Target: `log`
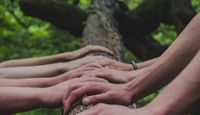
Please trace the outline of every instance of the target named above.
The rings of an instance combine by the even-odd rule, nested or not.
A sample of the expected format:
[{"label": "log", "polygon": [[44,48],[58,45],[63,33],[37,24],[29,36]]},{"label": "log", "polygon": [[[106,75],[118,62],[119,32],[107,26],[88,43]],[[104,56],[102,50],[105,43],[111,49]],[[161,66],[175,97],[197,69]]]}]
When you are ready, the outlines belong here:
[{"label": "log", "polygon": [[[86,23],[86,26],[83,33],[83,45],[100,45],[108,48],[113,51],[115,55],[113,56],[103,53],[92,53],[88,55],[102,55],[111,58],[119,60],[123,60],[124,48],[123,44],[121,40],[121,36],[118,31],[117,28],[117,24],[114,18],[114,13],[118,6],[117,2],[114,0],[93,0],[92,3],[92,8],[89,16]],[[79,102],[79,104],[74,107],[69,114],[70,115],[74,115],[87,109],[91,107],[86,107]]]}]

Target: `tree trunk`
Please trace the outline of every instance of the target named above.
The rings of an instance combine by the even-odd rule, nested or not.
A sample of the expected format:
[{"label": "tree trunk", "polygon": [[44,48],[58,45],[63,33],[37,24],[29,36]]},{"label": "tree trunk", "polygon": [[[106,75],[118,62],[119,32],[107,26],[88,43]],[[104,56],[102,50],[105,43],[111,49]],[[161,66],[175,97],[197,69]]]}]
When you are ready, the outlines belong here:
[{"label": "tree trunk", "polygon": [[[122,60],[123,58],[124,51],[124,47],[121,40],[121,36],[118,31],[116,26],[116,22],[114,18],[114,13],[117,8],[118,5],[116,1],[114,0],[93,0],[92,3],[92,8],[89,16],[86,23],[86,26],[83,33],[83,45],[100,45],[106,47],[110,49],[114,52],[115,55],[113,56],[103,53],[92,53],[89,55],[102,55],[107,57],[112,58],[119,60]],[[84,106],[79,103],[77,106],[75,106],[69,114],[69,115],[73,115],[80,112],[81,112],[88,108]]]}]

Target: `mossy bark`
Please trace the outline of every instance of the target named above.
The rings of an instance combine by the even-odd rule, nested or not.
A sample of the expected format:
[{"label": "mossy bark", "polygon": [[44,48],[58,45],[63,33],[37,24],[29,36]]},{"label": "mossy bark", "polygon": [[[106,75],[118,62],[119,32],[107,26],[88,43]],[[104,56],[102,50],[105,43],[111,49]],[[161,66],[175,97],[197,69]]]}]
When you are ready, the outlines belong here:
[{"label": "mossy bark", "polygon": [[[114,0],[93,0],[92,3],[92,8],[90,12],[89,16],[86,23],[86,26],[83,33],[83,45],[100,45],[108,48],[113,51],[115,55],[113,56],[103,53],[92,53],[88,55],[102,55],[107,57],[116,59],[122,61],[124,52],[124,48],[123,44],[121,40],[121,36],[118,31],[117,28],[117,24],[115,19],[114,18],[114,13],[118,6],[117,2]],[[69,114],[70,115],[74,115],[87,109],[91,107],[86,107],[80,103],[74,107]]]}]

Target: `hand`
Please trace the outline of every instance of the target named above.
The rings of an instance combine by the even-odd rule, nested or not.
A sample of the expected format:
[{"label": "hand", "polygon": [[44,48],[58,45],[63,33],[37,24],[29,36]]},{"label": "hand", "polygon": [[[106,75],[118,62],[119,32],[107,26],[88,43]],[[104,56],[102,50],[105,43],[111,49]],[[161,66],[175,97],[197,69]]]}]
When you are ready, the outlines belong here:
[{"label": "hand", "polygon": [[99,104],[90,109],[85,111],[78,114],[76,115],[159,115],[157,114],[153,114],[150,112],[146,110],[142,109],[136,109],[136,110],[126,107],[118,105],[111,105],[103,104]]},{"label": "hand", "polygon": [[[136,71],[124,71],[112,69],[105,67],[107,68],[97,69],[92,71],[86,72],[85,71],[86,75],[85,73],[82,77],[91,77],[102,78],[107,80],[113,83],[126,83],[131,80],[134,79],[135,75],[134,73],[138,72]],[[95,66],[90,66],[93,67]]]},{"label": "hand", "polygon": [[97,65],[95,66],[91,66],[89,67],[85,65],[83,66],[82,66],[78,68],[71,70],[63,74],[58,76],[59,77],[55,77],[59,79],[59,81],[64,81],[75,78],[78,78],[85,74],[93,71],[99,69],[103,67]]},{"label": "hand", "polygon": [[[97,66],[97,65],[95,66],[100,68],[96,69],[95,69],[91,71],[87,72],[85,72],[83,76],[80,77],[91,77],[102,78],[107,80],[113,83],[126,83],[130,81],[140,75],[141,75],[145,73],[145,70],[146,68],[133,71],[125,71],[112,69],[105,67],[107,68],[102,68],[101,66]],[[96,67],[94,66],[88,66],[91,67]],[[87,68],[87,65],[86,66]]]},{"label": "hand", "polygon": [[[132,103],[132,96],[131,92],[129,88],[126,84],[116,84],[101,82],[90,81],[88,82],[76,83],[72,85],[73,86],[67,88],[66,93],[63,99],[63,101],[65,113],[68,113],[72,106],[77,100],[86,95],[90,95],[92,96],[90,96],[83,98],[82,102],[84,105],[88,105],[95,104],[100,102],[109,103],[120,104],[124,105],[128,105]],[[92,93],[93,95],[91,95]]]},{"label": "hand", "polygon": [[72,86],[71,85],[75,84],[79,84],[83,83],[87,81],[90,82],[88,81],[103,82],[107,82],[106,80],[94,78],[74,78],[76,79],[72,79],[61,83],[54,86],[48,87],[49,88],[44,88],[44,91],[42,92],[41,99],[42,103],[43,101],[44,107],[50,108],[54,108],[59,107],[62,105],[62,100],[65,93],[66,89],[70,89],[68,88]]},{"label": "hand", "polygon": [[[67,62],[65,63],[67,63],[65,68],[68,69],[65,71],[71,70],[77,68],[86,64],[93,63],[100,60],[103,60],[108,59],[106,57],[102,56],[87,56],[73,61]],[[69,65],[71,66],[68,66]],[[96,65],[95,66],[96,68]]]},{"label": "hand", "polygon": [[114,54],[112,51],[102,46],[90,45],[87,46],[82,48],[78,50],[71,52],[71,58],[72,60],[75,59],[85,56],[90,53],[93,52],[104,52],[109,54],[112,55]]},{"label": "hand", "polygon": [[99,65],[105,67],[107,67],[120,70],[129,71],[134,70],[132,65],[130,64],[123,63],[118,61],[107,58],[108,59],[101,60],[90,64],[87,66],[92,66],[94,64],[95,65]]}]

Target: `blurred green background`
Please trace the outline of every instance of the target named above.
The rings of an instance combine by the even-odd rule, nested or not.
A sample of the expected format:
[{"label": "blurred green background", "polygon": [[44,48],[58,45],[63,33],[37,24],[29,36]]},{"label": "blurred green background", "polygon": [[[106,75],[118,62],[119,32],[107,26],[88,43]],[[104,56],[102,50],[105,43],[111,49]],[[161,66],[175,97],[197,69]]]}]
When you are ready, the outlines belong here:
[{"label": "blurred green background", "polygon": [[[0,61],[1,61],[19,58],[23,58],[41,56],[49,55],[73,50],[80,48],[80,43],[81,43],[80,39],[75,37],[67,32],[59,29],[48,23],[32,17],[26,16],[23,13],[20,9],[18,2],[11,3],[11,0],[1,0],[0,3]],[[160,42],[162,45],[169,46],[177,36],[177,34],[174,27],[172,26],[161,24],[159,28],[152,34],[156,40]],[[18,115],[60,115],[60,109],[54,110],[39,109],[29,112],[15,114]],[[124,0],[128,5],[130,9],[136,8],[143,0]],[[149,102],[153,98],[154,98],[156,94],[153,94],[141,100],[137,104],[138,106],[142,106]],[[137,60],[131,52],[127,50],[125,56],[126,62],[130,62],[130,60],[135,59]],[[81,0],[78,6],[83,9],[88,7],[90,0]],[[200,0],[192,0],[192,4],[198,13],[200,10]],[[66,0],[66,2],[71,3],[74,1],[72,0]]]}]

